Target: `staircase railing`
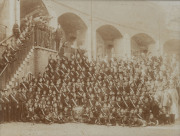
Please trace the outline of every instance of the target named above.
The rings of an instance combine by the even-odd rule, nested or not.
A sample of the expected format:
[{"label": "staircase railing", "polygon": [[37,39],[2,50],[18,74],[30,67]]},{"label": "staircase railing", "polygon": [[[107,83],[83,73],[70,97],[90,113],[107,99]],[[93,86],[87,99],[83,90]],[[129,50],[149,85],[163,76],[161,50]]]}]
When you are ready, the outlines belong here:
[{"label": "staircase railing", "polygon": [[[10,82],[10,80],[17,70],[20,65],[23,61],[29,52],[32,48],[32,46],[40,46],[46,48],[52,49],[55,50],[55,42],[52,31],[48,30],[50,31],[42,30],[40,29],[35,26],[34,25],[33,30],[30,39],[25,41],[23,48],[20,49],[22,50],[17,51],[15,55],[16,60],[15,61],[10,63],[6,65],[0,74],[0,89],[5,88],[6,85],[9,80]],[[5,39],[1,42],[0,43],[7,42],[5,41],[11,40],[12,37],[13,39],[13,35]]]},{"label": "staircase railing", "polygon": [[31,35],[29,39],[25,41],[25,42],[22,48],[16,52],[15,57],[16,60],[6,65],[2,72],[0,74],[0,89],[5,88],[6,83],[9,81],[10,81],[10,80],[17,70],[23,61],[26,57],[29,52],[32,48],[33,45],[34,47],[34,30],[33,30]]}]

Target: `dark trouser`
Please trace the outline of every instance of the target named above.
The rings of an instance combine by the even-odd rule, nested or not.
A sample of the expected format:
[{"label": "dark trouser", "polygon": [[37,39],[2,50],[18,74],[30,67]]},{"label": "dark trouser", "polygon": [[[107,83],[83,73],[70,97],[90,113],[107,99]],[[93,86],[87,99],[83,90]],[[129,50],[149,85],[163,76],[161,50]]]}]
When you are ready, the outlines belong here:
[{"label": "dark trouser", "polygon": [[89,123],[91,124],[95,124],[95,122],[97,119],[93,117],[91,117]]},{"label": "dark trouser", "polygon": [[4,107],[3,120],[5,122],[9,121],[8,120],[8,116],[7,115],[8,113],[6,108]]},{"label": "dark trouser", "polygon": [[126,126],[130,125],[129,124],[129,120],[127,119],[123,119],[122,124]]},{"label": "dark trouser", "polygon": [[159,124],[162,124],[166,122],[166,115],[164,114],[160,115],[159,116]]},{"label": "dark trouser", "polygon": [[21,107],[18,106],[16,110],[16,117],[15,115],[16,121],[20,121],[21,119]]},{"label": "dark trouser", "polygon": [[101,118],[100,119],[100,123],[106,125],[108,122],[107,118],[105,117]]},{"label": "dark trouser", "polygon": [[83,120],[84,123],[88,123],[89,121],[89,117],[86,115],[84,115],[82,116]]},{"label": "dark trouser", "polygon": [[11,105],[9,104],[5,104],[4,107],[4,121],[7,122],[11,121]]},{"label": "dark trouser", "polygon": [[21,112],[20,110],[21,114],[20,112],[21,116],[21,120],[23,121],[26,121],[27,111],[25,107],[25,102],[22,102],[21,107]]},{"label": "dark trouser", "polygon": [[167,114],[163,114],[159,116],[159,123],[162,124],[169,124],[170,122],[170,116],[165,115]]},{"label": "dark trouser", "polygon": [[58,40],[56,40],[56,51],[60,52],[59,51],[60,41]]},{"label": "dark trouser", "polygon": [[0,123],[3,123],[4,121],[4,117],[3,112],[4,112],[2,107],[0,110]]},{"label": "dark trouser", "polygon": [[58,123],[60,123],[61,124],[66,122],[62,119],[60,119],[59,118]]},{"label": "dark trouser", "polygon": [[11,121],[16,121],[17,107],[15,103],[12,103],[11,114],[10,112]]},{"label": "dark trouser", "polygon": [[11,106],[9,106],[9,108],[7,110],[7,122],[13,121],[12,120],[11,116],[12,112]]},{"label": "dark trouser", "polygon": [[113,126],[116,125],[116,119],[115,118],[111,118],[110,121],[110,122]]},{"label": "dark trouser", "polygon": [[118,117],[117,120],[118,125],[121,125],[122,123],[122,117]]},{"label": "dark trouser", "polygon": [[170,123],[175,123],[175,114],[170,114]]}]

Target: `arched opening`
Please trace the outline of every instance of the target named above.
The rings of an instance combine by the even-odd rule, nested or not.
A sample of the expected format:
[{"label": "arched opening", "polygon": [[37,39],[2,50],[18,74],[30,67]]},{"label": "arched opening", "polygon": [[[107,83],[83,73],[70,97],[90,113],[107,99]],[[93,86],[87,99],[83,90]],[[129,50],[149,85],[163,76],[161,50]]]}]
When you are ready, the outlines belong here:
[{"label": "arched opening", "polygon": [[151,52],[150,48],[154,48],[151,46],[154,46],[155,42],[153,38],[150,36],[144,33],[140,33],[135,35],[131,38],[131,53],[133,56],[137,56],[143,53],[146,54],[150,53]]},{"label": "arched opening", "polygon": [[177,60],[180,61],[180,39],[172,39],[167,41],[166,41],[163,46],[164,46],[163,49],[164,49],[164,53],[171,56],[174,55],[175,55]]},{"label": "arched opening", "polygon": [[75,44],[76,47],[79,47],[84,45],[85,44],[85,40],[86,36],[87,27],[83,20],[80,17],[73,13],[65,13],[58,18],[58,22],[62,28],[65,34],[65,40],[68,41],[68,42],[70,46],[74,44]]},{"label": "arched opening", "polygon": [[104,58],[105,57],[109,58],[108,59],[108,60],[115,56],[115,49],[117,45],[118,47],[118,39],[122,38],[122,36],[118,29],[117,30],[114,26],[110,25],[104,25],[102,26],[96,30],[96,56],[98,60],[100,60]]}]

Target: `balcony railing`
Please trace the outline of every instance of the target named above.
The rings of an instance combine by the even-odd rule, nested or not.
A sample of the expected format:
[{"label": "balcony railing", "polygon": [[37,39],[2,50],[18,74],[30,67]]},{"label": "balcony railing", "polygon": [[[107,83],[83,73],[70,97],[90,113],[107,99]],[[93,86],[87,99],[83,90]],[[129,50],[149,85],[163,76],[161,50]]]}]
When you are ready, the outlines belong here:
[{"label": "balcony railing", "polygon": [[55,42],[52,31],[48,30],[43,30],[35,27],[35,40],[34,38],[35,42],[35,46],[39,46],[50,49],[55,50]]}]

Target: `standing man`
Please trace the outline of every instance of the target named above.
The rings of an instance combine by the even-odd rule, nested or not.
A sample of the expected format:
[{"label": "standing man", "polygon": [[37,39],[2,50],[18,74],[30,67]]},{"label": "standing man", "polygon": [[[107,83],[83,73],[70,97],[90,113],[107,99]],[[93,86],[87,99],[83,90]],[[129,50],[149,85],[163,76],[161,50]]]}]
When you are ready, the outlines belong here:
[{"label": "standing man", "polygon": [[3,111],[5,111],[4,109],[5,105],[4,107],[5,104],[5,101],[3,99],[4,93],[2,89],[0,92],[0,97],[1,95],[0,100],[0,123],[3,123],[4,121],[4,116],[5,112]]},{"label": "standing man", "polygon": [[17,40],[17,38],[19,38],[20,33],[20,29],[18,23],[17,25],[17,20],[16,22],[13,26],[13,34]]},{"label": "standing man", "polygon": [[8,122],[12,120],[10,120],[11,110],[11,105],[8,93],[8,90],[4,90],[3,100],[4,102],[4,107],[3,105],[4,109],[4,113],[2,114],[4,114],[3,119],[4,117],[4,122]]},{"label": "standing man", "polygon": [[19,108],[19,103],[16,97],[17,97],[17,92],[16,88],[12,88],[12,92],[9,96],[11,104],[11,116],[10,114],[11,118],[11,121],[18,121],[19,119],[18,120]]},{"label": "standing man", "polygon": [[56,46],[56,51],[59,51],[59,48],[61,40],[63,36],[63,31],[59,23],[57,30],[56,28],[55,36]]}]

